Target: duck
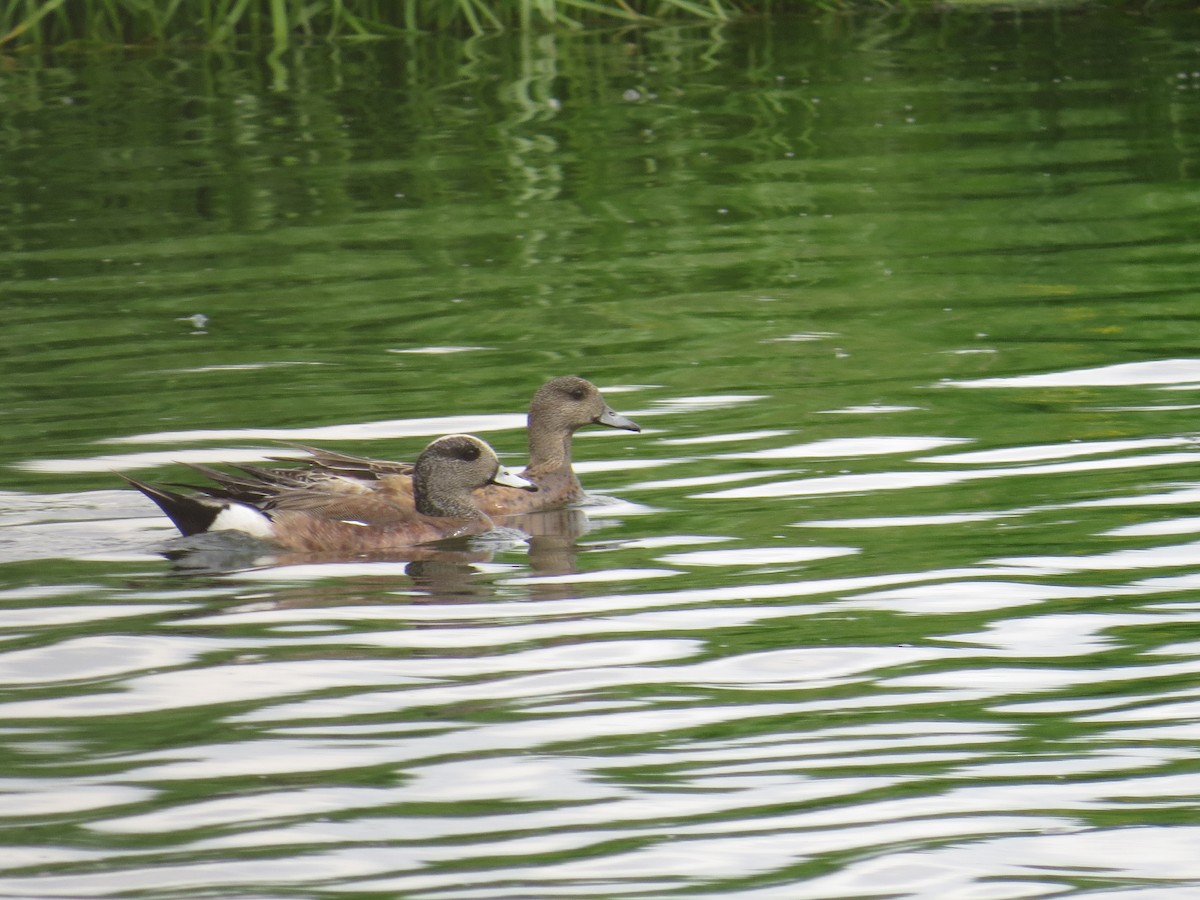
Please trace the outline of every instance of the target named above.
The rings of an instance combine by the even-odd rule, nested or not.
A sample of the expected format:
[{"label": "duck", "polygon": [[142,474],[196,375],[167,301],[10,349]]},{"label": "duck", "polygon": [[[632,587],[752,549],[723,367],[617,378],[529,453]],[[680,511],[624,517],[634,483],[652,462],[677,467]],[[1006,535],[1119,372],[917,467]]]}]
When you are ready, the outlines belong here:
[{"label": "duck", "polygon": [[527,417],[528,462],[520,476],[538,486],[538,492],[507,496],[488,487],[476,491],[476,502],[487,514],[500,516],[540,511],[578,504],[586,499],[586,494],[573,468],[572,447],[574,433],[582,427],[597,425],[638,433],[642,430],[635,421],[613,410],[593,383],[579,376],[561,376],[545,382],[533,395]]},{"label": "duck", "polygon": [[371,480],[332,474],[321,479],[303,478],[305,470],[261,470],[244,478],[201,466],[190,467],[212,478],[217,486],[200,487],[188,494],[123,475],[124,480],[157,504],[184,536],[223,530],[240,531],[288,550],[311,553],[373,553],[482,534],[495,528],[493,520],[478,507],[470,492],[485,485],[495,485],[501,490],[537,491],[536,485],[502,467],[492,447],[475,436],[456,434],[437,438],[422,451],[408,474],[382,474]]},{"label": "duck", "polygon": [[[572,443],[575,431],[590,425],[599,425],[638,433],[642,430],[636,422],[612,409],[594,384],[578,375],[553,377],[538,388],[529,405],[527,418],[528,462],[520,476],[537,487],[537,492],[517,491],[493,484],[482,485],[473,492],[475,504],[488,517],[501,517],[557,509],[580,504],[587,496],[573,468]],[[398,500],[411,488],[412,464],[356,456],[294,443],[294,447],[307,453],[303,466],[279,469],[242,467],[243,474],[269,481],[281,477],[317,484],[329,479],[347,479],[367,482],[386,480]]]}]

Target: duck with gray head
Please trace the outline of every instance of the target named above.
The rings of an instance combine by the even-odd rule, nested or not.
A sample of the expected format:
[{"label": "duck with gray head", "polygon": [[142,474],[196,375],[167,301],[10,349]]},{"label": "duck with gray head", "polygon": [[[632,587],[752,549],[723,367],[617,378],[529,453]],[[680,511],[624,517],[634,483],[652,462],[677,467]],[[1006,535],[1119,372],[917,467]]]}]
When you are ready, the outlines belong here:
[{"label": "duck with gray head", "polygon": [[[476,505],[489,516],[502,516],[562,508],[582,501],[587,497],[573,468],[572,447],[574,432],[589,425],[600,425],[640,433],[637,423],[612,409],[594,384],[578,376],[560,376],[547,381],[534,394],[527,414],[528,463],[521,476],[537,486],[537,492],[519,492],[487,484],[474,491]],[[360,457],[296,444],[310,454],[302,468],[275,469],[254,467],[241,470],[248,476],[269,482],[278,477],[290,479],[302,478],[315,484],[330,479],[345,479],[368,482],[388,479],[397,497],[411,488],[412,464]]]},{"label": "duck with gray head", "polygon": [[156,503],[184,535],[232,529],[295,551],[367,553],[406,547],[452,538],[481,534],[495,527],[491,519],[477,507],[471,491],[490,484],[536,492],[537,486],[501,467],[492,447],[470,435],[449,435],[431,442],[419,456],[410,475],[384,475],[368,480],[334,474],[316,481],[307,478],[282,475],[289,470],[275,470],[272,479],[233,476],[200,467],[193,467],[215,479],[217,487],[199,487],[200,494],[185,494],[125,476],[121,476]]}]

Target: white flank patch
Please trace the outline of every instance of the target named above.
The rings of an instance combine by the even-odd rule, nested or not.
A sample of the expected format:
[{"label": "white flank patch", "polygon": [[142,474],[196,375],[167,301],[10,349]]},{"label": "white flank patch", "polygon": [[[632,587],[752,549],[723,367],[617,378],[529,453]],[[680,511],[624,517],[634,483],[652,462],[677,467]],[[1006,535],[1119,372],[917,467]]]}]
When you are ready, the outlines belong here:
[{"label": "white flank patch", "polygon": [[243,532],[258,538],[269,539],[273,538],[273,526],[269,518],[265,514],[254,508],[241,504],[230,504],[221,511],[211,525],[208,531],[219,531],[226,530]]}]

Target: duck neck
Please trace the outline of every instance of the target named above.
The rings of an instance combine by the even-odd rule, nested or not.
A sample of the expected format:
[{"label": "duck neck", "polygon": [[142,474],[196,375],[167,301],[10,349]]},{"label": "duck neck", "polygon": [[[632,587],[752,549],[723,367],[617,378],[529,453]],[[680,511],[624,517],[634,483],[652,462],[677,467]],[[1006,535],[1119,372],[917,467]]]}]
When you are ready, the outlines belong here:
[{"label": "duck neck", "polygon": [[572,468],[572,430],[564,428],[545,430],[536,428],[531,420],[528,425],[529,450],[527,472],[534,475],[542,475],[555,472],[569,472]]},{"label": "duck neck", "polygon": [[443,494],[435,496],[426,491],[418,489],[414,485],[414,501],[416,510],[423,515],[436,517],[474,518],[479,516],[479,511],[469,494],[456,492],[451,494]]}]

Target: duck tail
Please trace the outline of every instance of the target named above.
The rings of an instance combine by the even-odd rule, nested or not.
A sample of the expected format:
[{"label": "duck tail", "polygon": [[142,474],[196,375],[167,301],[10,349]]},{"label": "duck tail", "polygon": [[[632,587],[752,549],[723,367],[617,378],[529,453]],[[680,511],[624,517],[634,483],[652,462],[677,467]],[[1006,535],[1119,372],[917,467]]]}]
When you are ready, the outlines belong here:
[{"label": "duck tail", "polygon": [[224,509],[226,504],[219,504],[201,498],[186,495],[144,482],[123,474],[116,473],[123,479],[154,502],[184,536],[188,536],[208,531]]}]

